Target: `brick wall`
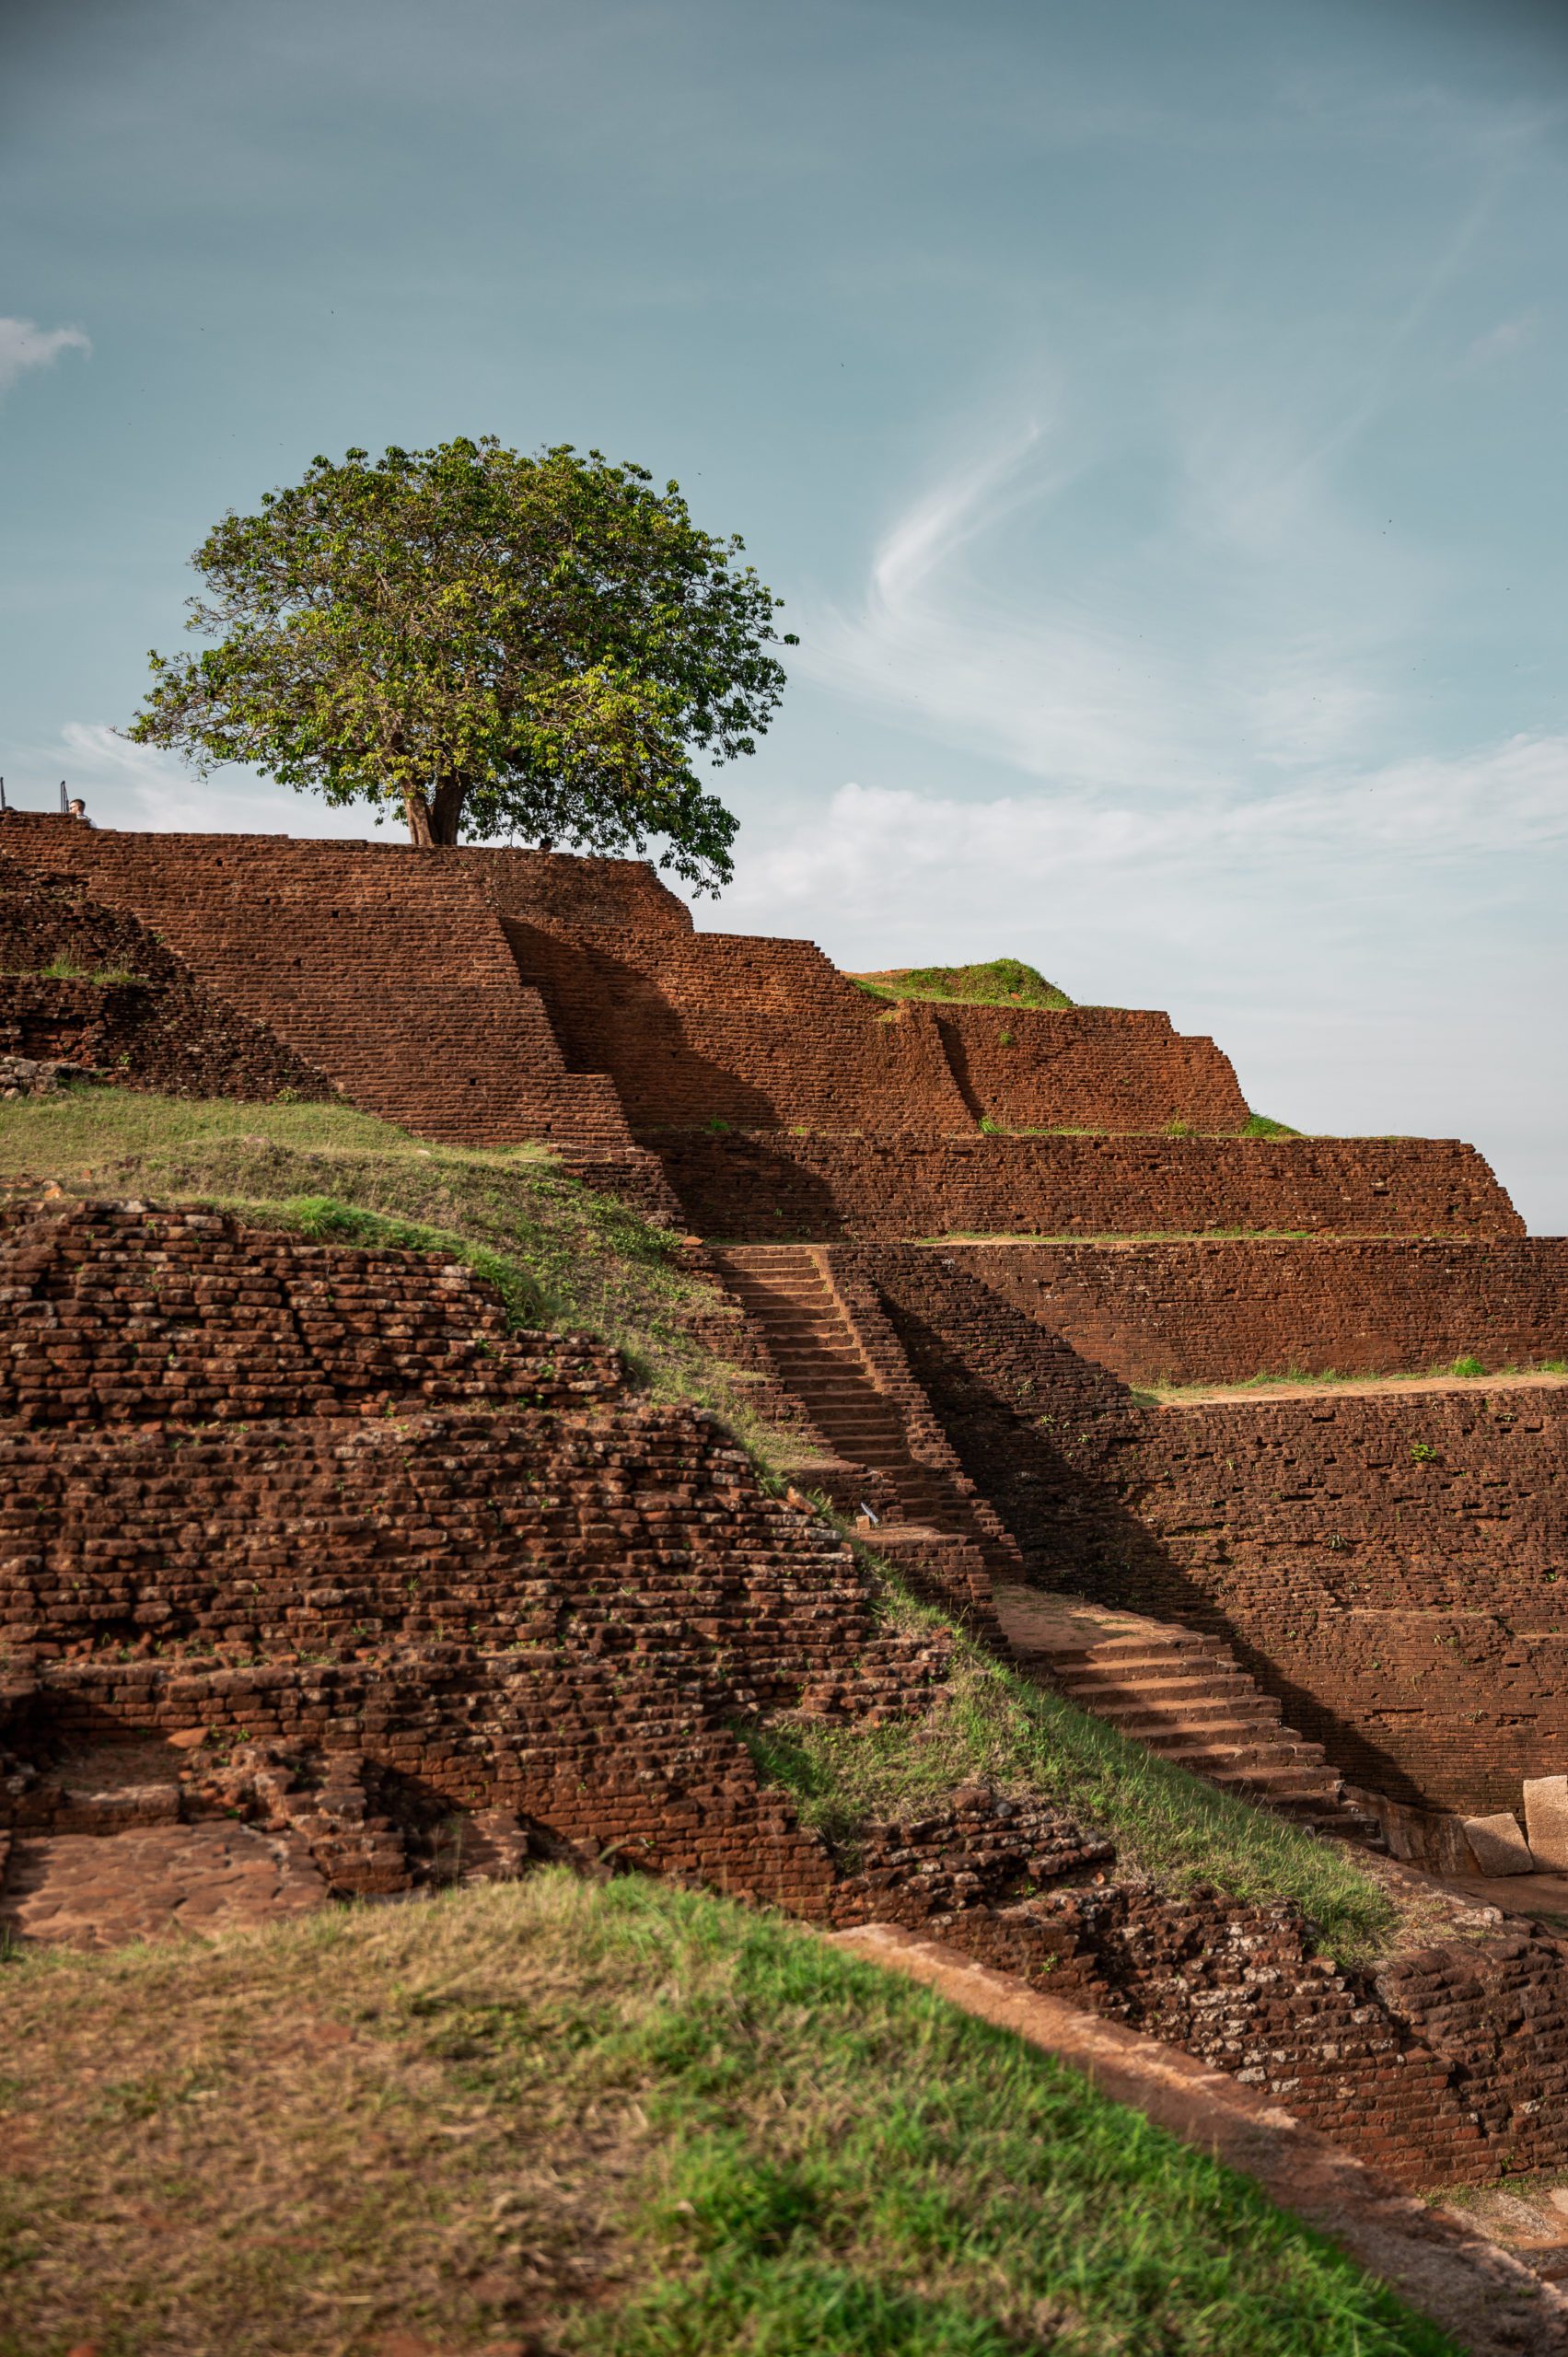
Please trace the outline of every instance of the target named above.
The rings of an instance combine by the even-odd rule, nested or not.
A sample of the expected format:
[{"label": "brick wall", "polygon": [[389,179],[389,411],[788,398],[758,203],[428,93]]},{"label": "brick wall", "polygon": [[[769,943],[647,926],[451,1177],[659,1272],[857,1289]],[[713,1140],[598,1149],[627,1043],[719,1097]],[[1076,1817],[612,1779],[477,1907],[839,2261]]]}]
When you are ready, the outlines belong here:
[{"label": "brick wall", "polygon": [[1481,1242],[1214,1240],[1161,1244],[998,1244],[944,1247],[989,1288],[1131,1383],[1229,1382],[1286,1372],[1405,1373],[1448,1365],[1458,1356],[1475,1356],[1488,1371],[1568,1358],[1568,1241],[1501,1236]]},{"label": "brick wall", "polygon": [[909,1003],[889,1010],[850,983],[810,943],[764,937],[515,924],[507,926],[522,973],[542,991],[571,1060],[612,1074],[633,1128],[645,1135],[714,1120],[760,1127],[801,1123],[815,1130],[973,1130],[973,1118],[949,1068],[934,1010]]},{"label": "brick wall", "polygon": [[[0,1225],[0,1325],[6,1345],[0,1417],[0,1835],[99,1823],[73,1791],[74,1759],[137,1738],[180,1736],[180,1813],[218,1809],[299,1830],[333,1889],[406,1888],[425,1846],[459,1823],[482,1868],[499,1811],[527,1850],[698,1877],[839,1924],[875,1916],[918,1924],[1237,2073],[1412,2184],[1568,2163],[1568,1950],[1534,1932],[1400,1956],[1371,1980],[1315,1956],[1301,1914],[1110,1879],[1111,1850],[1039,1794],[999,1796],[971,1786],[916,1824],[874,1825],[853,1860],[803,1831],[783,1790],[761,1785],[733,1723],[772,1713],[863,1721],[919,1713],[944,1689],[951,1639],[888,1635],[869,1580],[828,1527],[767,1494],[711,1418],[636,1400],[612,1356],[581,1339],[507,1334],[495,1296],[448,1260],[308,1246],[205,1213],[62,1204],[10,1207]],[[977,1281],[912,1248],[882,1276],[894,1323],[979,1314]],[[1098,1411],[1108,1437],[1120,1387],[1087,1369],[1071,1448]],[[1046,1348],[1040,1328],[991,1295],[1019,1352]],[[866,1282],[865,1253],[846,1252],[837,1272],[851,1293]],[[1134,1415],[1121,1441],[1136,1448],[1153,1419]]]},{"label": "brick wall", "polygon": [[801,1137],[775,1133],[726,1136],[688,1133],[655,1141],[668,1176],[693,1229],[735,1242],[982,1234],[1175,1234],[1232,1229],[1310,1231],[1315,1234],[1520,1236],[1524,1225],[1478,1152],[1453,1140],[1262,1140],[1109,1136],[1015,1138],[1001,1136]]},{"label": "brick wall", "polygon": [[[133,917],[95,903],[65,881],[0,858],[0,1051],[100,1067],[126,1084],[171,1093],[269,1100],[286,1089],[298,1097],[322,1098],[334,1093],[324,1074],[270,1032],[203,988],[168,947]],[[106,986],[44,975],[41,970],[62,959],[87,973],[110,970],[136,977],[134,981]]]},{"label": "brick wall", "polygon": [[268,1742],[316,1761],[348,1755],[413,1813],[508,1805],[593,1852],[623,1841],[650,1866],[727,1880],[822,1911],[833,1876],[826,1852],[758,1782],[731,1722],[777,1707],[833,1715],[908,1712],[943,1675],[947,1640],[888,1636],[876,1622],[868,1581],[829,1527],[760,1490],[746,1460],[709,1416],[633,1399],[615,1354],[570,1337],[508,1334],[496,1296],[449,1260],[302,1245],[212,1214],[74,1205],[11,1208],[0,1226],[0,1303],[6,1347],[0,1410],[0,1680],[6,1698],[0,1744],[33,1771],[1,1785],[14,1823],[48,1824],[52,1760],[74,1745],[210,1728],[212,1758]]},{"label": "brick wall", "polygon": [[1469,1814],[1520,1807],[1522,1779],[1568,1770],[1568,1386],[1489,1387],[1483,1380],[1445,1391],[1337,1394],[1141,1410],[1121,1383],[980,1281],[976,1258],[904,1246],[838,1248],[876,1287],[964,1469],[1016,1538],[1031,1577],[1221,1637],[1303,1733],[1355,1782],[1408,1805]]},{"label": "brick wall", "polygon": [[1234,1132],[1246,1123],[1249,1110],[1228,1058],[1209,1039],[1179,1035],[1164,1013],[1103,1007],[1052,1011],[940,1004],[935,1010],[948,1060],[970,1111],[1013,1128],[1074,1126],[1111,1131],[1165,1131],[1176,1120],[1200,1131]]},{"label": "brick wall", "polygon": [[[557,1138],[609,1155],[632,1144],[612,1085],[600,1072],[568,1072],[538,992],[521,982],[494,898],[494,877],[512,894],[546,888],[557,865],[575,870],[589,865],[521,853],[447,853],[263,836],[147,835],[89,830],[74,821],[11,814],[0,840],[19,862],[76,878],[92,897],[134,915],[166,942],[204,986],[319,1067],[359,1106],[429,1135],[484,1144]],[[615,874],[587,880],[620,906],[637,891],[637,863],[605,863]]]},{"label": "brick wall", "polygon": [[1249,1667],[1285,1702],[1287,1717],[1355,1782],[1409,1805],[1469,1813],[1522,1809],[1521,1780],[1568,1770],[1568,1387],[1489,1390],[1480,1384],[1452,1393],[1311,1399],[1161,1411],[1121,1483],[1149,1541],[1128,1573],[1101,1568],[1091,1584],[1200,1626],[1226,1629]]}]

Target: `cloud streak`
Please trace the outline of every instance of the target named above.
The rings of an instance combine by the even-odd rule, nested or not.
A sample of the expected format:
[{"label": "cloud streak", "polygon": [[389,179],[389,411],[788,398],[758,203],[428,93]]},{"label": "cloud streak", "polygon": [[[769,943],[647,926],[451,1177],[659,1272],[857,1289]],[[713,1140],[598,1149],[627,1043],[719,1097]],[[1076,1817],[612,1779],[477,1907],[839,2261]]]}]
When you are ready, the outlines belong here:
[{"label": "cloud streak", "polygon": [[52,365],[63,351],[76,350],[90,355],[91,343],[86,333],[73,326],[43,331],[32,320],[12,316],[0,316],[0,394],[11,389],[26,372]]},{"label": "cloud streak", "polygon": [[739,896],[759,910],[774,901],[852,907],[871,901],[924,902],[929,915],[972,891],[992,905],[999,889],[1014,899],[1099,878],[1109,891],[1140,871],[1167,887],[1180,875],[1209,877],[1217,888],[1270,877],[1281,895],[1296,894],[1357,865],[1371,871],[1391,864],[1408,881],[1413,865],[1533,851],[1568,842],[1568,735],[1521,737],[1465,759],[1417,758],[1372,770],[1330,775],[1263,799],[1215,794],[1156,809],[1089,795],[1005,795],[977,801],[848,784],[833,794],[817,827],[744,856]]}]

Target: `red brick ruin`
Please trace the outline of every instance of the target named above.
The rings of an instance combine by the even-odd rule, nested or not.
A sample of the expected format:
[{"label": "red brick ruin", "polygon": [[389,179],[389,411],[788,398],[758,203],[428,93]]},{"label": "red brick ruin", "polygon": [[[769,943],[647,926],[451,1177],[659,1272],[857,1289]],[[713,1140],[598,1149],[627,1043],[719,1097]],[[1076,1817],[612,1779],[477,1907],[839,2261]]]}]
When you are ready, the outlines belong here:
[{"label": "red brick ruin", "polygon": [[[970,1789],[921,1824],[883,1826],[840,1857],[754,1765],[749,1728],[920,1716],[946,1690],[956,1640],[939,1619],[912,1633],[879,1613],[874,1573],[800,1492],[877,1515],[875,1547],[982,1643],[1217,1784],[1435,1869],[1472,1868],[1463,1820],[1522,1808],[1523,1781],[1568,1771],[1567,1379],[1568,1341],[1568,1244],[1530,1237],[1481,1156],[1458,1141],[1255,1137],[1228,1060],[1153,1012],[884,1004],[802,942],[700,932],[647,865],[528,853],[106,831],[13,813],[0,826],[0,1055],[93,1070],[100,1083],[252,1100],[338,1097],[436,1141],[549,1144],[567,1169],[677,1229],[713,1289],[703,1328],[800,1446],[796,1489],[776,1498],[705,1413],[649,1403],[613,1353],[579,1336],[512,1331],[492,1289],[444,1257],[313,1245],[192,1208],[20,1196],[1,1213],[0,1925],[25,1938],[122,1933],[187,1875],[180,1920],[203,1921],[199,1862],[267,1911],[508,1872],[550,1855],[693,1878],[826,1922],[914,1924],[1236,2073],[1411,2185],[1568,2164],[1568,1947],[1525,1918],[1357,1973],[1327,1963],[1298,1908],[1160,1892],[1060,1808]],[[1463,1360],[1485,1372],[1445,1386],[1394,1382]]]}]

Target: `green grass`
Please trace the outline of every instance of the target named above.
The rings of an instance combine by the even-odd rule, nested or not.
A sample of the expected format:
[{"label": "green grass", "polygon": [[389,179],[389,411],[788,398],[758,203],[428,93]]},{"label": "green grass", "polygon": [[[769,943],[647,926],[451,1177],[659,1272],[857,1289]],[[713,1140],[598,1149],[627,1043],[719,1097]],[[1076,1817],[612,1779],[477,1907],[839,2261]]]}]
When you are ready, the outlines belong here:
[{"label": "green grass", "polygon": [[1056,1011],[1071,1007],[1074,1002],[1031,966],[1018,959],[1005,958],[973,964],[910,970],[896,970],[848,977],[871,995],[889,1000],[907,999]]},{"label": "green grass", "polygon": [[395,2344],[459,2357],[520,2343],[574,2357],[1457,2357],[1451,2341],[1247,2180],[1099,2094],[1052,2058],[780,1920],[635,1878],[597,1887],[552,1872],[409,1907],[343,1909],[260,1934],[16,1962],[0,1968],[9,2035],[6,2145],[28,2155],[0,2179],[0,2357],[59,2357],[86,2342],[108,2357],[377,2357]]},{"label": "green grass", "polygon": [[1241,1134],[1249,1138],[1268,1139],[1300,1137],[1303,1133],[1299,1131],[1260,1113],[1250,1113]]},{"label": "green grass", "polygon": [[717,1301],[713,1286],[682,1268],[675,1237],[563,1174],[542,1147],[489,1151],[432,1144],[341,1103],[257,1104],[166,1097],[138,1091],[87,1087],[0,1105],[0,1184],[18,1192],[29,1183],[56,1182],[68,1192],[216,1203],[255,1222],[332,1241],[453,1251],[496,1284],[516,1321],[587,1331],[621,1348],[656,1399],[690,1399],[721,1413],[765,1462],[803,1454],[799,1443],[774,1435],[751,1410],[746,1377],[692,1335],[691,1318]]},{"label": "green grass", "polygon": [[82,966],[67,952],[61,952],[41,968],[4,970],[7,974],[23,979],[86,981],[99,987],[143,982],[145,978],[127,969],[118,967],[91,969]]},{"label": "green grass", "polygon": [[[1045,1794],[1086,1826],[1112,1834],[1118,1848],[1118,1873],[1144,1872],[1175,1891],[1210,1882],[1242,1901],[1292,1898],[1301,1905],[1323,1949],[1344,1964],[1367,1960],[1387,1947],[1400,1920],[1394,1903],[1349,1851],[1219,1790],[1165,1760],[1100,1720],[1000,1665],[970,1639],[958,1637],[950,1696],[924,1718],[878,1724],[802,1724],[740,1731],[762,1774],[790,1790],[804,1823],[821,1833],[853,1869],[858,1839],[871,1822],[928,1816],[954,1789],[979,1779],[1013,1794]],[[884,1569],[889,1620],[897,1627],[925,1627],[937,1618],[900,1592],[895,1573]]]}]

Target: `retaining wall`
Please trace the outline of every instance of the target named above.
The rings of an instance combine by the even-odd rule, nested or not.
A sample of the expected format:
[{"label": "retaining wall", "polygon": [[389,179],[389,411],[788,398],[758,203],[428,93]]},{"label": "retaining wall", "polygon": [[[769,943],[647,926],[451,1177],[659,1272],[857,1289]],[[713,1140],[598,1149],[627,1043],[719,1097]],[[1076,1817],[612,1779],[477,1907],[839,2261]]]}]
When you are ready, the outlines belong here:
[{"label": "retaining wall", "polygon": [[690,1225],[701,1234],[735,1242],[993,1234],[1185,1234],[1242,1229],[1378,1236],[1521,1236],[1524,1225],[1481,1156],[1470,1146],[1446,1140],[1260,1140],[1115,1136],[1016,1138],[1003,1136],[801,1137],[775,1132],[725,1136],[690,1132],[653,1140]]},{"label": "retaining wall", "polygon": [[1087,1007],[1053,1011],[941,1004],[934,1007],[947,1055],[967,1105],[975,1118],[987,1117],[1008,1128],[1076,1127],[1114,1132],[1166,1131],[1176,1121],[1201,1131],[1236,1132],[1249,1115],[1229,1059],[1207,1038],[1178,1034],[1163,1012]]},{"label": "retaining wall", "polygon": [[1285,1713],[1353,1782],[1411,1805],[1470,1814],[1521,1807],[1523,1778],[1568,1771],[1568,1384],[1359,1394],[1323,1389],[1290,1399],[1141,1409],[1120,1382],[979,1281],[975,1260],[912,1247],[838,1248],[877,1287],[916,1375],[968,1474],[1016,1538],[1032,1578],[1222,1637]]},{"label": "retaining wall", "polygon": [[[91,830],[75,821],[12,814],[0,828],[0,848],[31,865],[75,877],[92,897],[133,914],[165,941],[202,983],[320,1069],[359,1106],[429,1135],[490,1144],[556,1138],[605,1154],[631,1151],[631,1139],[611,1083],[602,1074],[568,1072],[538,992],[522,983],[503,931],[494,892],[545,888],[560,865],[574,870],[600,863],[557,862],[543,854],[437,852],[263,836],[147,835]],[[641,906],[637,863],[602,863],[612,874],[565,883]]]},{"label": "retaining wall", "polygon": [[[99,1068],[122,1084],[180,1094],[269,1100],[285,1090],[299,1097],[324,1098],[334,1093],[325,1074],[261,1025],[204,989],[165,945],[133,917],[94,902],[66,879],[31,872],[0,857],[0,1051]],[[85,978],[95,972],[119,972],[135,979],[106,985]],[[47,975],[42,970],[62,961],[79,969],[79,978]]]},{"label": "retaining wall", "polygon": [[1497,1236],[1483,1242],[1221,1240],[1156,1244],[998,1244],[943,1247],[988,1287],[1130,1383],[1223,1383],[1291,1372],[1408,1373],[1449,1366],[1458,1357],[1476,1357],[1488,1371],[1568,1358],[1568,1240]]},{"label": "retaining wall", "polygon": [[571,1061],[612,1074],[634,1130],[655,1144],[665,1128],[720,1120],[735,1124],[771,1127],[970,1130],[974,1120],[947,1063],[934,1009],[919,1004],[885,1009],[844,978],[811,943],[764,937],[509,923],[507,930],[522,973],[542,991]]}]

